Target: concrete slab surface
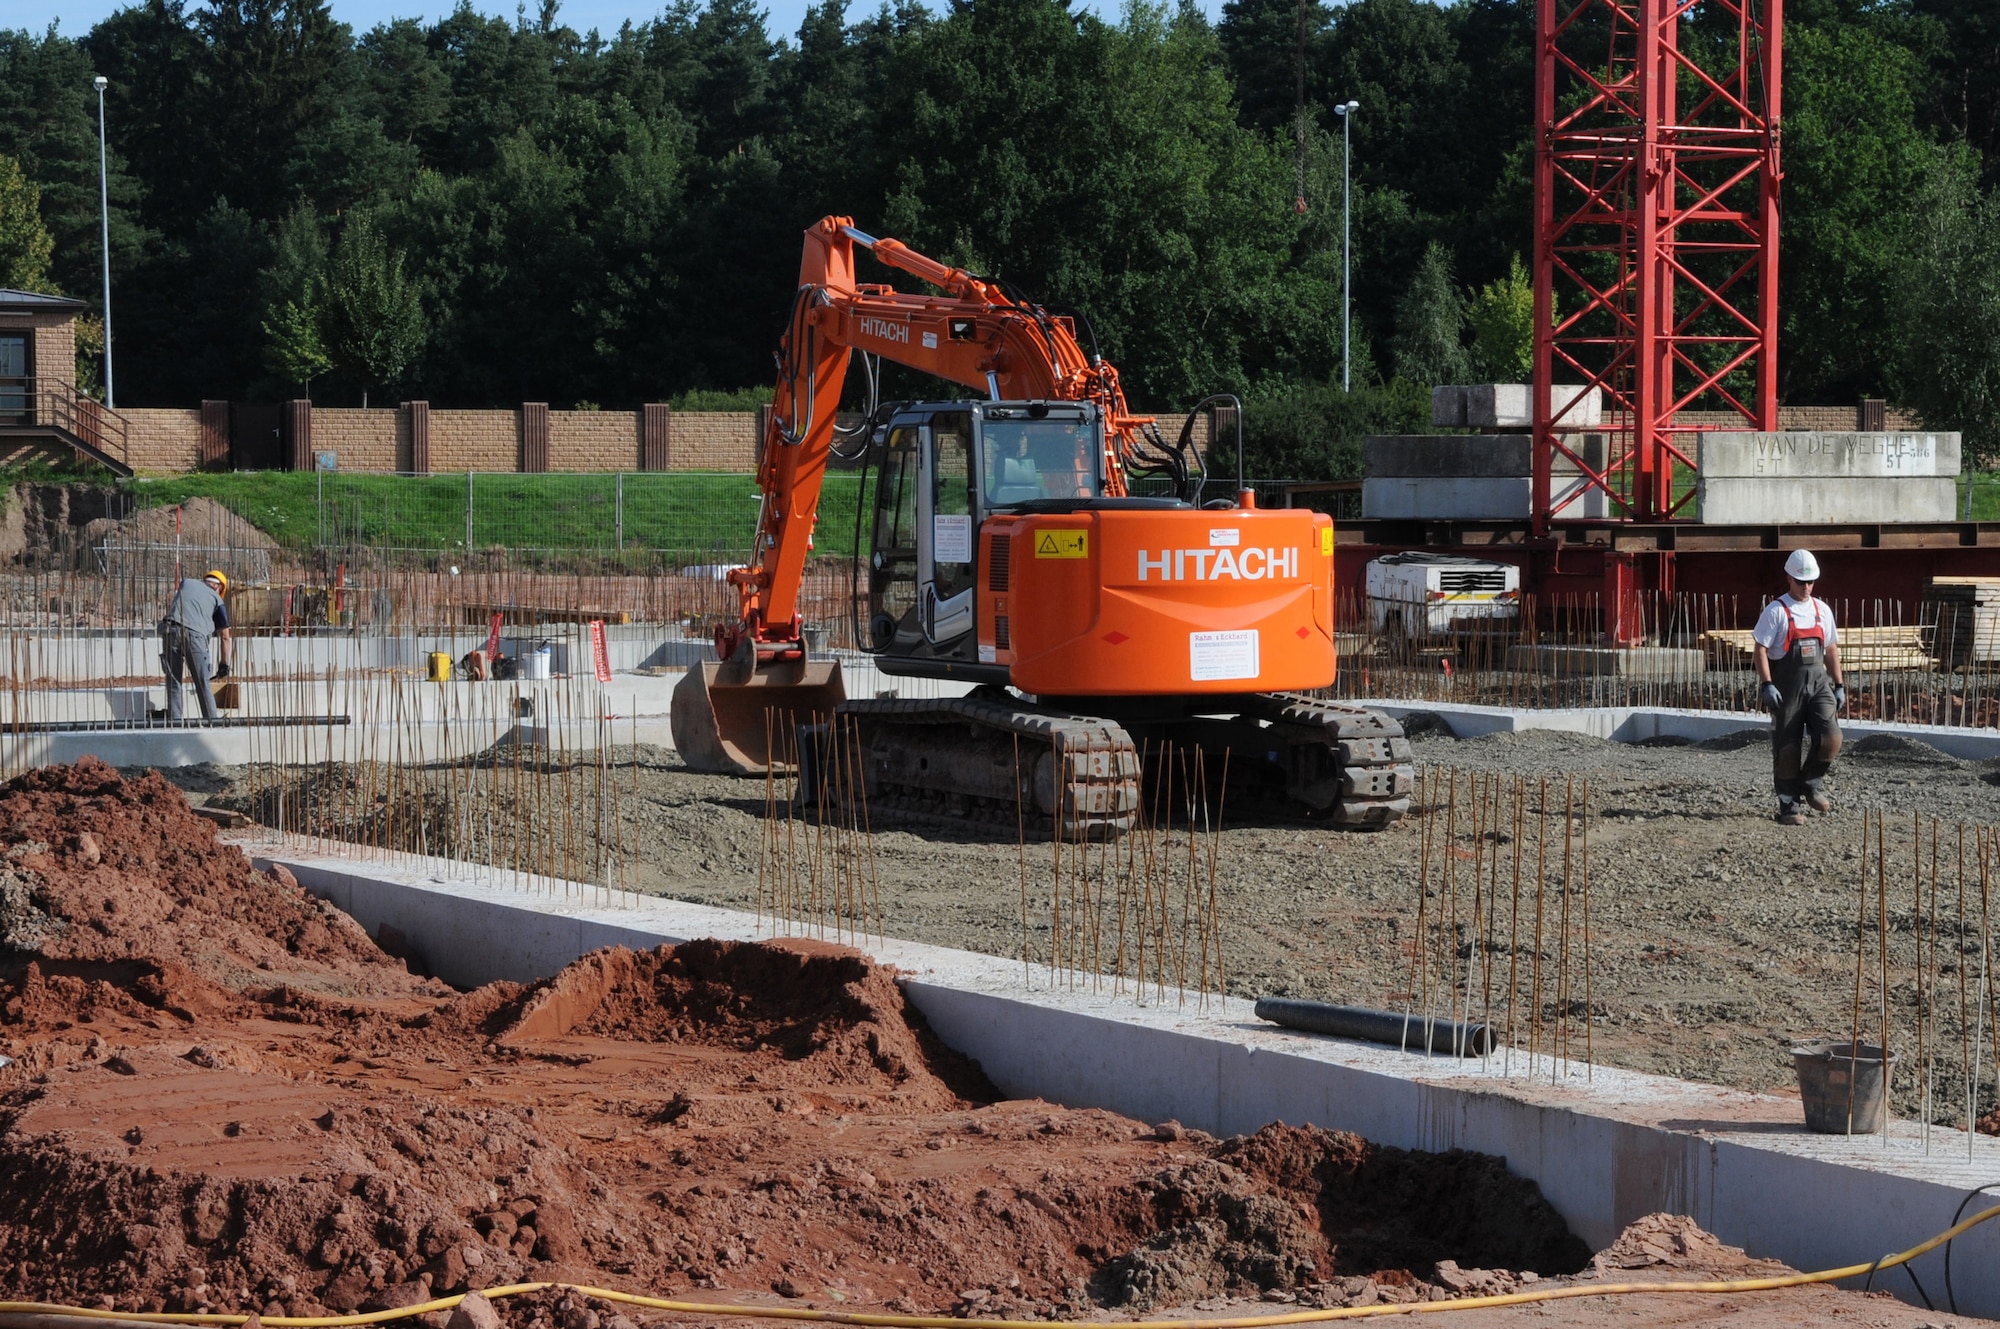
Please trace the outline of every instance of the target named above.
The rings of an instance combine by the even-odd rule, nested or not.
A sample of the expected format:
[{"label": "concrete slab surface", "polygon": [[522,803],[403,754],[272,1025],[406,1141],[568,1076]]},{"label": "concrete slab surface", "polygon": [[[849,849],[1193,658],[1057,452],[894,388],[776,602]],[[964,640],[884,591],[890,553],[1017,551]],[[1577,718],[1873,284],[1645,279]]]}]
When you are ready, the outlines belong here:
[{"label": "concrete slab surface", "polygon": [[[1171,992],[1137,999],[1003,959],[888,939],[861,938],[859,947],[902,970],[909,995],[945,1042],[976,1058],[1005,1094],[1111,1109],[1148,1122],[1170,1119],[1221,1135],[1248,1132],[1276,1120],[1351,1131],[1387,1145],[1434,1150],[1462,1148],[1503,1156],[1512,1172],[1533,1179],[1584,1241],[1601,1248],[1629,1221],[1658,1210],[1686,1214],[1727,1242],[1809,1271],[1911,1246],[1946,1227],[1967,1190],[2000,1177],[2000,1140],[1894,1122],[1886,1137],[1819,1137],[1803,1132],[1798,1101],[1611,1069],[1498,1057],[1460,1060],[1280,1030],[1254,1020],[1246,1001]],[[395,927],[440,975],[459,985],[551,975],[577,956],[604,945],[651,946],[705,935],[746,940],[772,935],[770,919],[663,899],[614,898],[594,888],[404,855],[345,856],[334,845],[265,835],[243,846],[260,866],[283,862],[307,888],[350,913],[374,934]],[[2000,1232],[1988,1226],[1962,1237],[1953,1259],[1960,1308],[1972,1314],[2000,1315]],[[1941,1252],[1917,1261],[1917,1274],[1938,1287]],[[1905,1279],[1887,1287],[1908,1296]]]}]

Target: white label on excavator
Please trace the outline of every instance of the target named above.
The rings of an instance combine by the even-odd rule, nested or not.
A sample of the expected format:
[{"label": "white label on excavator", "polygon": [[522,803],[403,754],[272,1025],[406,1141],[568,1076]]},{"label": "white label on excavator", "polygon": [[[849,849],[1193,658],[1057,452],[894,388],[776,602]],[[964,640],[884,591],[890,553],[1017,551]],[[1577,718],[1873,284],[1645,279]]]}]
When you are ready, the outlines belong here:
[{"label": "white label on excavator", "polygon": [[1209,537],[1209,544],[1211,548],[1231,547],[1238,547],[1240,540],[1240,531],[1235,528],[1211,528],[1208,533]]},{"label": "white label on excavator", "polygon": [[922,343],[925,348],[930,349],[937,349],[938,345],[938,337],[936,333],[927,331],[922,334]]},{"label": "white label on excavator", "polygon": [[935,562],[963,564],[973,562],[973,536],[972,517],[967,514],[935,514],[933,518],[933,558]]},{"label": "white label on excavator", "polygon": [[1190,634],[1191,662],[1191,679],[1196,682],[1244,679],[1255,679],[1259,673],[1259,634],[1257,630],[1194,632]]}]

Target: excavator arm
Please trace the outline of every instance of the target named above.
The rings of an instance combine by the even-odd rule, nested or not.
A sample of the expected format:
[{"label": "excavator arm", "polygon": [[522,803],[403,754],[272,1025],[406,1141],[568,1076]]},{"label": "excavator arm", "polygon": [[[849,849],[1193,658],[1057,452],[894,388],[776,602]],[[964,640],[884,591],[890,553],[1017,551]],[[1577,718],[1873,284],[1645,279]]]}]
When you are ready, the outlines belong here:
[{"label": "excavator arm", "polygon": [[[987,393],[994,400],[1087,400],[1096,404],[1105,423],[1105,493],[1125,494],[1127,460],[1143,448],[1153,418],[1128,411],[1116,369],[1077,344],[1072,320],[1051,313],[992,282],[920,254],[895,239],[870,237],[845,217],[830,216],[807,229],[797,289],[778,356],[779,376],[761,441],[759,472],[762,507],[749,565],[728,574],[740,597],[740,620],[717,631],[717,652],[725,661],[753,651],[758,660],[800,659],[803,653],[799,599],[827,466],[835,441],[835,419],[852,353],[862,351]],[[935,293],[907,293],[857,279],[857,248],[935,288]]]}]

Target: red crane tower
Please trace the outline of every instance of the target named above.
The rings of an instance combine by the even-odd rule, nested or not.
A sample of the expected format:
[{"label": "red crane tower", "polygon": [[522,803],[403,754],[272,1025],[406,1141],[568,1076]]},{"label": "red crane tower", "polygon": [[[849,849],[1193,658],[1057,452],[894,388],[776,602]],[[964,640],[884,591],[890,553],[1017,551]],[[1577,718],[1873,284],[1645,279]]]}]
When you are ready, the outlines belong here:
[{"label": "red crane tower", "polygon": [[[1610,519],[1655,524],[1687,514],[1696,464],[1687,435],[1705,426],[1682,421],[1683,411],[1728,412],[1744,429],[1775,430],[1781,0],[1538,0],[1535,143],[1534,529],[1539,536],[1566,514],[1551,505],[1551,467],[1558,453],[1576,463],[1584,480],[1562,507],[1597,489]],[[1581,408],[1549,397],[1552,382],[1600,388],[1605,410],[1602,451],[1581,446]]]}]

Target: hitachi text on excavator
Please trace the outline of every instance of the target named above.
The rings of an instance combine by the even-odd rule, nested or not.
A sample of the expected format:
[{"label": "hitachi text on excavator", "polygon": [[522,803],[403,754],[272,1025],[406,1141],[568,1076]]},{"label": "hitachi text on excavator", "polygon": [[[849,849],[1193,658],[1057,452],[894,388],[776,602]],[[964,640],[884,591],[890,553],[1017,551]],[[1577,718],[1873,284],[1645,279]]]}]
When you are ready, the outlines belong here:
[{"label": "hitachi text on excavator", "polygon": [[[672,730],[683,757],[694,769],[760,775],[783,757],[772,737],[830,717],[859,738],[868,798],[929,816],[1062,822],[1065,831],[1120,833],[1136,824],[1147,774],[1199,753],[1231,807],[1364,828],[1385,827],[1407,812],[1413,779],[1408,741],[1389,717],[1308,695],[1335,682],[1333,527],[1329,517],[1306,509],[1259,509],[1239,470],[1234,496],[1202,503],[1207,467],[1187,428],[1170,443],[1151,418],[1129,412],[1115,367],[1078,344],[1074,319],[1052,313],[1001,282],[980,278],[829,216],[809,228],[759,465],[762,506],[749,565],[730,572],[741,614],[715,634],[718,659],[690,669],[672,699]],[[885,675],[971,682],[962,698],[847,700],[838,660],[810,657],[799,606],[828,464],[836,458],[869,468],[855,564],[856,636]],[[873,400],[878,357],[984,393],[984,398],[883,404]],[[872,390],[865,421],[849,432],[835,420],[854,353],[862,352]],[[858,250],[936,289],[914,294],[857,279]],[[1135,496],[1134,479],[1171,492]]]}]

